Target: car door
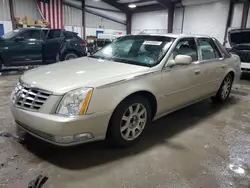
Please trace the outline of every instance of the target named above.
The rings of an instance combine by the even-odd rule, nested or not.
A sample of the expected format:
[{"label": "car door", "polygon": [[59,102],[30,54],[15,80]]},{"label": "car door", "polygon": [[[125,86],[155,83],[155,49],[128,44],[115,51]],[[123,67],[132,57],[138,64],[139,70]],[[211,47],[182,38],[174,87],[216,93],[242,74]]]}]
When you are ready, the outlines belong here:
[{"label": "car door", "polygon": [[203,97],[204,97],[212,95],[216,93],[220,85],[224,75],[224,71],[226,70],[227,66],[226,62],[215,43],[214,42],[211,38],[201,37],[203,38],[197,38],[199,54],[200,56],[199,62],[196,65],[196,71],[200,72],[199,73],[197,77],[200,83],[199,84],[199,92],[202,98]]},{"label": "car door", "polygon": [[42,63],[42,46],[43,42],[41,38],[41,31],[38,29],[28,29],[30,30],[25,30],[19,33],[21,34],[17,35],[15,39],[13,39],[13,45],[9,47],[9,53],[11,53],[11,64],[21,65]]},{"label": "car door", "polygon": [[47,35],[45,38],[44,44],[43,47],[43,58],[45,62],[56,62],[58,59],[60,55],[59,53],[63,43],[65,40],[61,29],[51,29],[47,34]]},{"label": "car door", "polygon": [[[162,71],[162,84],[161,86],[163,94],[164,94],[162,102],[159,108],[159,113],[167,112],[186,105],[198,99],[199,97],[196,92],[199,82],[197,79],[197,74],[195,71],[195,66],[198,61],[198,52],[196,42],[194,38],[185,38],[179,40],[176,44],[175,48],[171,53],[170,57]],[[177,55],[187,55],[192,57],[192,63],[188,65],[183,65],[170,66],[172,60],[173,62],[174,60]]]}]

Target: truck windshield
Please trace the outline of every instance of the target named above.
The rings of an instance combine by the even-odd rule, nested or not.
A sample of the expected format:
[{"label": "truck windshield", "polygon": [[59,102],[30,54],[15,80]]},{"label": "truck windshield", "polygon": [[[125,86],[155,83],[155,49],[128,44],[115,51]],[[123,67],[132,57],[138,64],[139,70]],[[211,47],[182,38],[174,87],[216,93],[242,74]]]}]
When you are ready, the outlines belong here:
[{"label": "truck windshield", "polygon": [[6,39],[10,39],[16,36],[17,34],[17,32],[18,34],[20,30],[14,30],[2,36],[1,37],[1,38]]},{"label": "truck windshield", "polygon": [[128,36],[122,37],[116,40],[91,56],[93,58],[103,59],[113,61],[144,66],[151,67],[157,65],[161,60],[164,56],[170,47],[174,40],[174,38],[167,37],[163,36],[139,35],[134,36]]}]

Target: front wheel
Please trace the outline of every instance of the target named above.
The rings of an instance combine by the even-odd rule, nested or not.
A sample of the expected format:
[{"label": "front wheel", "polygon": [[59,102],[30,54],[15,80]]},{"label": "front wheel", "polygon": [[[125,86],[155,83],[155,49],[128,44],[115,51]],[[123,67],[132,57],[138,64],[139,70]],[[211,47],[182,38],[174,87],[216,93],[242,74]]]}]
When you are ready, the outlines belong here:
[{"label": "front wheel", "polygon": [[229,95],[230,95],[233,82],[233,78],[231,74],[228,74],[224,79],[220,87],[220,88],[217,93],[212,99],[214,101],[222,102],[228,99]]},{"label": "front wheel", "polygon": [[139,141],[144,131],[150,122],[151,120],[151,110],[150,105],[148,101],[145,97],[141,96],[136,96],[129,98],[120,103],[120,104],[116,109],[113,114],[110,123],[108,133],[108,138],[111,139],[112,143],[118,146],[123,147],[127,147],[132,145]]}]

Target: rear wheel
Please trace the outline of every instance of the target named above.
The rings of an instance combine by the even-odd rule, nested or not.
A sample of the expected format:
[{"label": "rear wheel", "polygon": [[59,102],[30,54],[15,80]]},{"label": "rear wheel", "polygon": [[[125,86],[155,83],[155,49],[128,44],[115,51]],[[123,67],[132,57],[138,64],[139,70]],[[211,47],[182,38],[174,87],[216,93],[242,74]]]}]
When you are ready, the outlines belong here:
[{"label": "rear wheel", "polygon": [[69,52],[65,54],[64,59],[65,60],[75,59],[79,57],[78,56],[75,52]]},{"label": "rear wheel", "polygon": [[228,74],[224,79],[220,87],[220,88],[217,93],[216,96],[212,97],[212,100],[215,101],[222,102],[228,99],[229,95],[230,95],[233,82],[233,78],[231,74]]},{"label": "rear wheel", "polygon": [[112,142],[114,144],[121,147],[125,147],[130,146],[134,144],[139,141],[144,132],[144,131],[150,122],[151,120],[151,110],[150,105],[148,101],[145,97],[141,96],[138,95],[127,99],[122,102],[121,103],[116,109],[113,114],[110,123],[108,133],[108,137]]}]

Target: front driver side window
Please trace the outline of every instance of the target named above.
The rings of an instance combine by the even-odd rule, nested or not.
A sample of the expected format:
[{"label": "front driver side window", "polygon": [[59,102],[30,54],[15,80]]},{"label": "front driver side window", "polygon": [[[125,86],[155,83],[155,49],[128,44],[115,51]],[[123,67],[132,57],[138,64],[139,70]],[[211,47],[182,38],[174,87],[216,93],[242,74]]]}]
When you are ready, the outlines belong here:
[{"label": "front driver side window", "polygon": [[187,55],[191,57],[192,58],[192,62],[194,62],[198,61],[198,55],[196,43],[194,38],[187,38],[179,40],[169,59],[169,61],[173,61],[177,55]]},{"label": "front driver side window", "polygon": [[30,31],[25,31],[20,34],[19,36],[24,38],[24,40],[39,40],[41,36],[40,30],[28,30]]}]

